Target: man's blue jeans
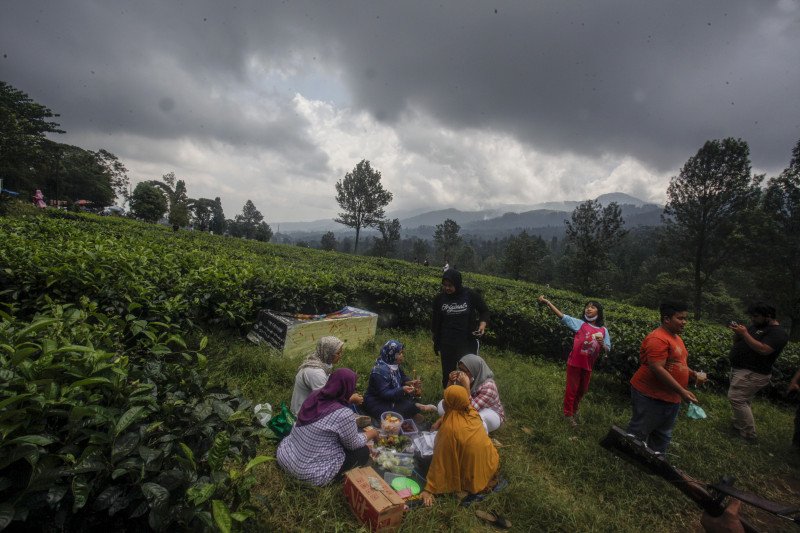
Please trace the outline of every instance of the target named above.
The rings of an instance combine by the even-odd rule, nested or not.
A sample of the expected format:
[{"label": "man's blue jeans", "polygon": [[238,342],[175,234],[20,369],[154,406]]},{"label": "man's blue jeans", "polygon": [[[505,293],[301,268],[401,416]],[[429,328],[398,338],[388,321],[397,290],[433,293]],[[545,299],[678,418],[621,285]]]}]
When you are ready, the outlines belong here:
[{"label": "man's blue jeans", "polygon": [[672,437],[672,433],[679,411],[680,403],[671,403],[645,396],[632,387],[631,389],[632,417],[627,428],[627,432],[634,435],[639,439],[646,443],[651,450],[662,453],[666,452]]}]

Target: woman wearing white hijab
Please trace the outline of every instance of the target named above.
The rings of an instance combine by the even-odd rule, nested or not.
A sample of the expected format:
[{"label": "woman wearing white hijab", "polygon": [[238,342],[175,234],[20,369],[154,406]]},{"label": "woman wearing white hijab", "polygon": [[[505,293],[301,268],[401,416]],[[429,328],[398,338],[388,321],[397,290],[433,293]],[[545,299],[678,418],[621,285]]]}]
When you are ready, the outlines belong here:
[{"label": "woman wearing white hijab", "polygon": [[[500,400],[499,393],[495,382],[493,373],[486,363],[479,355],[469,354],[462,357],[458,364],[458,370],[451,372],[449,376],[449,383],[460,385],[467,389],[470,394],[470,402],[482,419],[484,427],[489,434],[501,426],[505,419],[504,409]],[[438,404],[439,415],[443,416],[445,411],[443,401]],[[437,430],[441,422],[441,417],[431,428]]]},{"label": "woman wearing white hijab", "polygon": [[[293,414],[297,415],[305,399],[314,391],[321,388],[326,384],[335,364],[339,362],[342,356],[344,342],[334,336],[327,336],[319,339],[315,351],[309,354],[299,368],[295,378],[295,383],[290,408]],[[351,399],[351,403],[360,404],[362,400],[361,396],[354,393]]]}]

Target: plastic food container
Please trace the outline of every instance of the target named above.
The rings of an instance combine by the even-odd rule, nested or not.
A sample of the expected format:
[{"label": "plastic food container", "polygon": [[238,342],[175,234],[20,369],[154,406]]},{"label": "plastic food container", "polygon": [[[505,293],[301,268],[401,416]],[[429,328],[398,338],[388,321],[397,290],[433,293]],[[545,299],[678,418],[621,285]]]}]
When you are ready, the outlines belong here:
[{"label": "plastic food container", "polygon": [[404,418],[399,413],[388,411],[381,414],[381,430],[385,431],[388,434],[398,435],[400,432],[400,428]]},{"label": "plastic food container", "polygon": [[399,453],[392,450],[381,450],[375,458],[375,465],[382,471],[397,474],[404,476],[408,476],[412,474],[415,464],[413,454]]},{"label": "plastic food container", "polygon": [[418,434],[418,429],[413,419],[405,419],[402,423],[400,428],[403,435],[407,436],[413,440]]}]

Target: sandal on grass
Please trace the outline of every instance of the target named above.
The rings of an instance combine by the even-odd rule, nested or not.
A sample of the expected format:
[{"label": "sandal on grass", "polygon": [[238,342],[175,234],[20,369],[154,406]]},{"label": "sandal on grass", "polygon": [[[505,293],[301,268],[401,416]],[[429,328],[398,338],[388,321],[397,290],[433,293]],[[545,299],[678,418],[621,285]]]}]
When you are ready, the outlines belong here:
[{"label": "sandal on grass", "polygon": [[460,501],[460,507],[468,507],[472,504],[483,500],[488,494],[482,493],[478,493],[476,494],[469,494]]},{"label": "sandal on grass", "polygon": [[480,510],[476,510],[475,513],[476,517],[498,528],[503,529],[510,529],[512,525],[510,521],[504,517],[497,514],[498,513],[484,511]]},{"label": "sandal on grass", "polygon": [[492,492],[496,493],[501,491],[507,487],[508,487],[509,483],[509,481],[503,477],[500,477],[496,485],[493,487]]}]

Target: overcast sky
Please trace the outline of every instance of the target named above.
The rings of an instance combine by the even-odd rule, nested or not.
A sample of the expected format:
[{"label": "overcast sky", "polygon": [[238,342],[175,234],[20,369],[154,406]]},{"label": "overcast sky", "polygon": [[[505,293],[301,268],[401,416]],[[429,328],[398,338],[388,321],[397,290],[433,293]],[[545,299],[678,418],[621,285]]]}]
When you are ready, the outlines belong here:
[{"label": "overcast sky", "polygon": [[190,197],[221,197],[226,214],[231,219],[249,197],[271,223],[335,217],[335,184],[362,159],[369,159],[394,197],[390,212],[420,207],[472,209],[556,200],[580,200],[619,190],[646,200],[663,201],[668,180],[710,138],[739,137],[749,142],[754,169],[772,176],[785,167],[800,136],[800,0],[643,1],[639,0],[466,1],[225,1],[3,0],[0,7],[0,78],[61,115],[58,121],[67,132],[56,140],[94,150],[105,148],[123,160],[134,183],[172,171],[187,182]]}]

